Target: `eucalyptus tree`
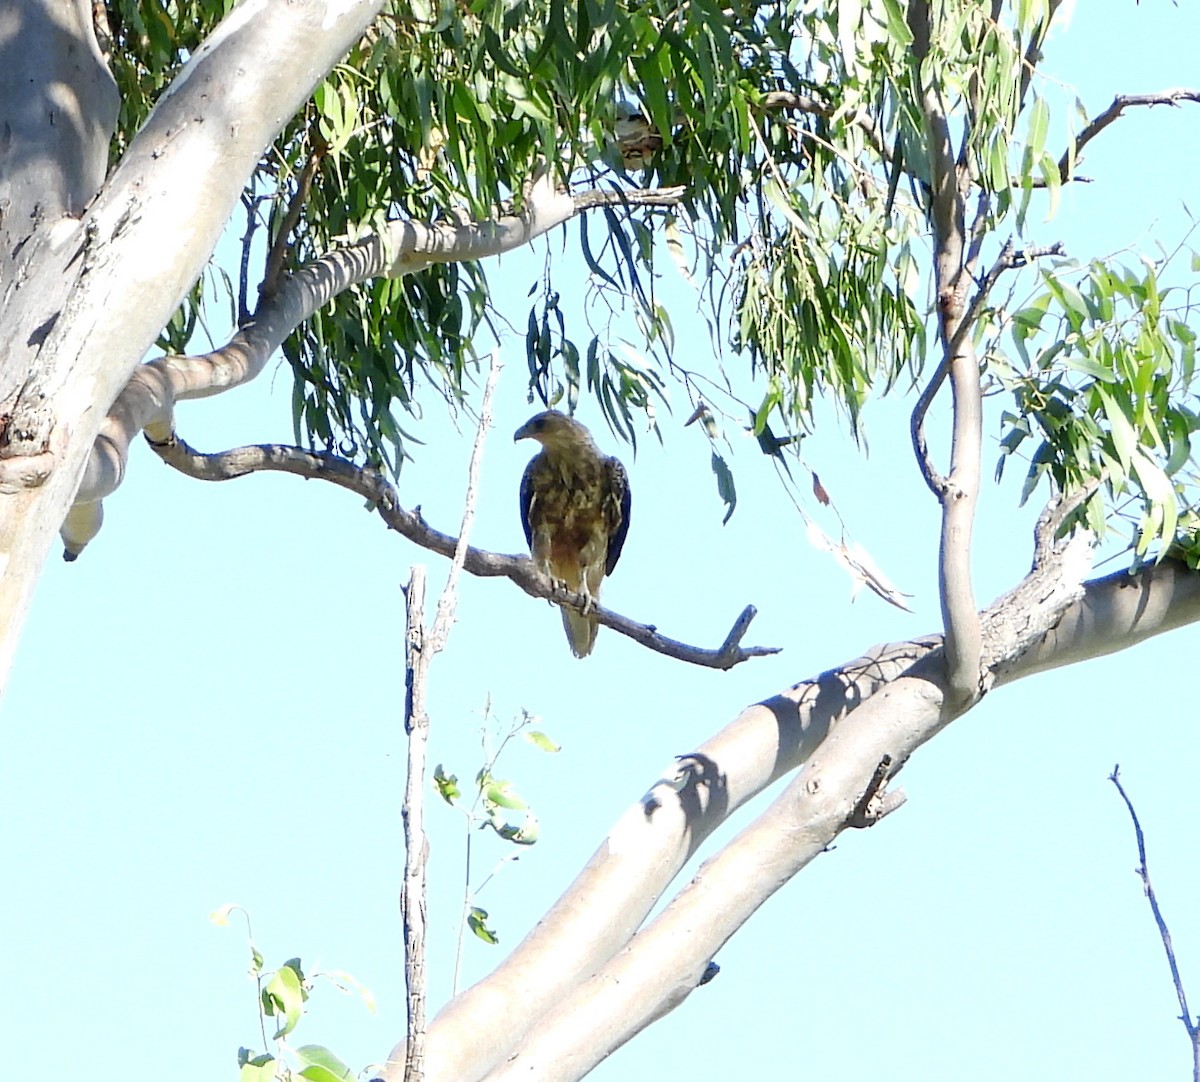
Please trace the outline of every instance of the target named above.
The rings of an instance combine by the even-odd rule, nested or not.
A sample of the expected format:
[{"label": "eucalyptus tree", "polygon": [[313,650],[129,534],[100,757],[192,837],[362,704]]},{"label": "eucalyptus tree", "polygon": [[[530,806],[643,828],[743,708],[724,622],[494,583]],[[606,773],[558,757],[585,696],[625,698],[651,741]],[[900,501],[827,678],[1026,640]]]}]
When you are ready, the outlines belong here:
[{"label": "eucalyptus tree", "polygon": [[[1030,206],[1051,207],[1079,175],[1087,145],[1129,109],[1200,100],[1195,89],[1121,98],[1069,131],[1044,90],[1040,67],[1057,0],[745,4],[532,0],[492,3],[283,0],[19,0],[0,13],[0,357],[0,608],[6,672],[41,566],[58,532],[73,559],[100,530],[102,501],[117,515],[130,442],[140,433],[178,471],[204,477],[282,468],[362,490],[396,530],[449,555],[455,542],[400,505],[386,478],[415,450],[404,417],[432,401],[473,402],[479,345],[494,322],[485,259],[568,225],[591,274],[588,286],[641,329],[647,364],[612,350],[606,327],[567,323],[551,269],[526,318],[529,391],[569,410],[587,393],[627,439],[651,424],[662,388],[676,381],[711,440],[718,491],[733,512],[736,485],[720,452],[722,425],[749,423],[765,453],[787,461],[821,401],[834,402],[855,432],[871,397],[912,393],[912,454],[940,511],[940,633],[878,649],[751,706],[632,807],[565,895],[495,971],[399,1044],[383,1075],[452,1079],[577,1078],[701,984],[713,954],[769,895],[849,827],[870,825],[899,802],[889,783],[915,750],[1005,682],[1122,648],[1200,618],[1193,456],[1194,312],[1161,259],[1121,266],[1072,261],[1028,226]],[[1043,500],[1028,576],[986,607],[973,595],[972,528],[982,488],[984,396],[1005,395],[1003,452],[1028,462],[1024,497]],[[292,369],[297,446],[209,456],[192,452],[174,430],[175,402],[217,394],[257,376],[279,348]],[[653,275],[665,257],[698,281],[726,353],[723,368],[703,372],[681,364]],[[780,797],[647,924],[650,909],[710,832],[747,799],[789,774]],[[468,548],[467,572],[508,575],[525,591],[580,605],[521,560]],[[239,329],[220,349],[187,353],[206,305],[230,303]],[[654,631],[601,608],[597,619],[663,652],[682,652]],[[936,399],[950,399],[944,458],[930,451],[926,428]],[[1099,541],[1126,554],[1120,571],[1088,578]],[[714,665],[741,660],[740,628],[720,650],[690,656]],[[222,234],[240,238],[236,266],[213,260]],[[858,575],[883,594],[887,584],[842,553]],[[1017,279],[1033,299],[1013,305]]]}]

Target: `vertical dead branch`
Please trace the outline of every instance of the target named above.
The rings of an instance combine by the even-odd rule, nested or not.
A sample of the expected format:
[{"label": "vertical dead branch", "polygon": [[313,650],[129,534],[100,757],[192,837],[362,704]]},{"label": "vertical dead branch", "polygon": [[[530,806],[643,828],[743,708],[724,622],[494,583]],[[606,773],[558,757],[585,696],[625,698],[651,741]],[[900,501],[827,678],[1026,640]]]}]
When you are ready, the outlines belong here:
[{"label": "vertical dead branch", "polygon": [[1190,1013],[1184,988],[1168,928],[1158,903],[1148,872],[1144,834],[1132,803],[1119,779],[1119,766],[1115,766],[1108,779],[1115,785],[1126,806],[1134,826],[1140,864],[1136,870],[1142,882],[1167,958],[1180,1008],[1180,1018],[1185,1026],[1192,1045],[1193,1063],[1193,1082],[1200,1082],[1200,1018],[1193,1018]]},{"label": "vertical dead branch", "polygon": [[402,812],[406,858],[401,904],[404,936],[408,1031],[404,1080],[408,1082],[420,1082],[424,1075],[425,1012],[427,990],[425,964],[427,839],[424,828],[424,786],[428,724],[425,698],[428,663],[426,630],[424,624],[425,568],[421,565],[413,565],[406,593],[407,622],[405,724],[408,743],[406,790]]},{"label": "vertical dead branch", "polygon": [[401,904],[405,949],[405,975],[407,991],[408,1032],[405,1049],[404,1082],[420,1082],[423,1077],[426,1023],[426,873],[428,842],[424,827],[424,793],[428,731],[426,692],[429,664],[446,643],[456,607],[456,585],[466,557],[475,507],[484,440],[491,424],[493,392],[502,367],[498,353],[493,353],[482,399],[479,421],[470,461],[462,521],[451,567],[439,601],[433,627],[427,631],[424,623],[425,567],[414,565],[406,592],[407,631],[405,725],[408,741],[407,774],[404,803],[402,811],[406,858]]}]

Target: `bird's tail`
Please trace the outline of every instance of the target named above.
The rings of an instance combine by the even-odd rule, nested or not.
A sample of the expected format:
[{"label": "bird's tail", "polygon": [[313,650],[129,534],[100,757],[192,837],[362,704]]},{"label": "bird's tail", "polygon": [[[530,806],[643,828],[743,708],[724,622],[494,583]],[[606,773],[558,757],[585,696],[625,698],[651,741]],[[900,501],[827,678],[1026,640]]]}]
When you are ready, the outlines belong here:
[{"label": "bird's tail", "polygon": [[596,639],[598,624],[594,617],[582,615],[573,609],[564,606],[561,611],[564,628],[573,653],[577,658],[583,658],[591,653]]}]

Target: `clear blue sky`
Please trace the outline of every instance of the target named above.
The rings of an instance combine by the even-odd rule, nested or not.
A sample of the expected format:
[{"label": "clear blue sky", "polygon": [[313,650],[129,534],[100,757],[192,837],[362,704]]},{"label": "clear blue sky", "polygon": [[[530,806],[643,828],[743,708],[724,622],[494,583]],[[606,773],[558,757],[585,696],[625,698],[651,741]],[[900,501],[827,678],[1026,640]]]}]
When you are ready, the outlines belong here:
[{"label": "clear blue sky", "polygon": [[[399,588],[413,562],[429,564],[434,597],[446,565],[385,530],[351,494],[279,475],[206,486],[171,473],[139,445],[100,536],[76,565],[48,564],[4,705],[0,770],[1,1000],[7,1077],[41,1077],[55,1066],[99,1081],[169,1075],[181,1082],[234,1078],[237,1045],[261,1045],[242,929],[212,927],[207,914],[226,902],[246,906],[269,966],[299,954],[308,968],[348,970],[374,992],[380,1012],[320,987],[296,1041],[325,1043],[357,1067],[381,1058],[402,1034],[404,1006],[397,897],[401,871],[403,604]],[[919,753],[901,775],[910,802],[874,830],[849,835],[773,899],[719,956],[720,977],[594,1072],[604,1082],[658,1078],[822,1077],[843,1082],[1089,1078],[1097,1082],[1185,1078],[1189,1053],[1160,946],[1136,877],[1132,829],[1106,774],[1119,761],[1148,833],[1153,874],[1194,999],[1200,1002],[1200,868],[1195,860],[1195,713],[1188,681],[1200,634],[1192,627],[1132,651],[999,691]],[[431,760],[468,779],[478,766],[478,715],[488,697],[503,720],[527,708],[564,749],[553,757],[519,745],[502,767],[537,808],[543,836],[481,894],[503,946],[466,943],[464,980],[482,977],[564,888],[618,816],[677,754],[689,751],[750,703],[881,643],[936,630],[936,509],[910,458],[903,401],[872,405],[866,458],[830,423],[805,448],[852,530],[899,587],[915,594],[911,616],[864,595],[852,604],[843,572],[806,542],[803,525],[753,444],[735,437],[739,509],[724,528],[703,442],[680,395],[662,421],[666,443],[619,449],[590,403],[580,415],[631,468],[633,529],[605,602],[680,639],[715,646],[746,602],[761,609],[747,641],[784,646],[784,653],[720,674],[683,667],[603,629],[592,659],[571,658],[556,613],[503,582],[465,580],[450,649],[433,666]],[[1031,243],[1062,241],[1081,259],[1180,237],[1200,169],[1200,106],[1130,113],[1088,150],[1086,171],[1098,182],[1066,191],[1057,220],[1030,226]],[[1050,47],[1045,69],[1098,113],[1114,94],[1199,84],[1200,13],[1193,4],[1092,3]],[[509,344],[473,541],[496,551],[522,550],[515,489],[532,447],[510,439],[525,417],[523,345]],[[202,449],[290,437],[289,376],[280,370],[251,387],[181,409],[180,433]],[[429,445],[402,474],[401,497],[442,529],[457,530],[470,441],[433,404],[416,429]],[[456,813],[432,803],[431,992],[436,1004],[447,998],[462,891],[462,833]],[[978,527],[976,586],[982,603],[1014,583],[1028,565],[1031,509],[1014,512],[1016,483],[987,492]],[[541,255],[504,261],[516,323]],[[676,315],[695,368],[712,357],[708,335]],[[477,882],[508,848],[480,835]],[[670,284],[681,311],[693,306],[683,285]]]}]

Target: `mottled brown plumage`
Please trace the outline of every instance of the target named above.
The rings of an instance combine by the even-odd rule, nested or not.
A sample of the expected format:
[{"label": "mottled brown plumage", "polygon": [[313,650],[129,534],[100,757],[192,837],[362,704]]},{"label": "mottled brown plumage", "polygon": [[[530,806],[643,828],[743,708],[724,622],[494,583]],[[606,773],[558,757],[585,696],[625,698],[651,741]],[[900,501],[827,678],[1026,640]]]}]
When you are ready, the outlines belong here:
[{"label": "mottled brown plumage", "polygon": [[[569,589],[582,594],[589,604],[599,599],[601,580],[615,568],[626,536],[630,512],[630,494],[626,470],[616,458],[602,455],[585,426],[553,409],[534,416],[516,432],[514,439],[535,438],[543,447],[525,469],[520,488],[521,519],[532,556],[540,570]],[[592,651],[598,626],[594,618],[564,607],[562,613],[564,627],[574,655],[584,657]]]}]

